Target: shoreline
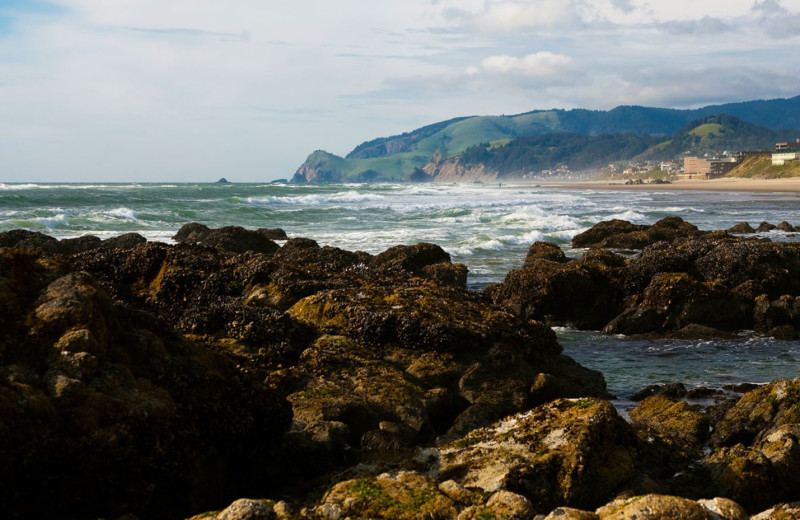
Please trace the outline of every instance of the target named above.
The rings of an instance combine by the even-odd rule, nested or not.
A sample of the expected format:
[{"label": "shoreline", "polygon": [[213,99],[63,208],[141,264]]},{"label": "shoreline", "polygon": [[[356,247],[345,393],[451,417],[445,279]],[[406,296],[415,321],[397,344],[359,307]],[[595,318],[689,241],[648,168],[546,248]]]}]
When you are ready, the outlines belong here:
[{"label": "shoreline", "polygon": [[668,184],[624,184],[620,181],[587,181],[565,182],[540,182],[535,185],[544,188],[590,190],[656,191],[727,191],[800,193],[800,178],[771,179],[720,178],[708,180],[681,180]]}]

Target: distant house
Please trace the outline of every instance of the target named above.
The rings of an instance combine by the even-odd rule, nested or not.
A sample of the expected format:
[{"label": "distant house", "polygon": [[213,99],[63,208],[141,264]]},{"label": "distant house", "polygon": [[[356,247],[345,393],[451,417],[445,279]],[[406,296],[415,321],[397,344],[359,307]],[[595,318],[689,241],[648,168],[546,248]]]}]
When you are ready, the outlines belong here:
[{"label": "distant house", "polygon": [[800,137],[793,143],[776,143],[775,151],[772,155],[772,166],[782,166],[787,162],[796,160],[800,160]]}]

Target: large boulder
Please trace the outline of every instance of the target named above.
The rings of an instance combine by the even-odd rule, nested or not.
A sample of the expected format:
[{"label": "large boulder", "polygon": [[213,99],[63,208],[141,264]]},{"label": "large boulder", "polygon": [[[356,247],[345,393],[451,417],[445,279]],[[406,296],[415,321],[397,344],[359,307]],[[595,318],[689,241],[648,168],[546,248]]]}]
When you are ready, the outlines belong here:
[{"label": "large boulder", "polygon": [[570,324],[580,328],[601,328],[620,310],[622,299],[617,274],[624,264],[623,258],[608,252],[587,254],[579,261],[566,261],[561,252],[539,244],[533,244],[523,267],[510,272],[502,283],[487,287],[485,293],[496,303],[522,316],[554,324]]},{"label": "large boulder", "polygon": [[434,475],[451,478],[468,488],[476,488],[488,492],[507,490],[526,496],[537,512],[546,513],[555,507],[565,505],[583,508],[593,508],[602,504],[634,476],[637,458],[637,439],[632,430],[608,402],[589,398],[577,400],[559,400],[507,418],[488,427],[472,431],[464,437],[439,448],[423,450],[418,458],[430,466]]}]

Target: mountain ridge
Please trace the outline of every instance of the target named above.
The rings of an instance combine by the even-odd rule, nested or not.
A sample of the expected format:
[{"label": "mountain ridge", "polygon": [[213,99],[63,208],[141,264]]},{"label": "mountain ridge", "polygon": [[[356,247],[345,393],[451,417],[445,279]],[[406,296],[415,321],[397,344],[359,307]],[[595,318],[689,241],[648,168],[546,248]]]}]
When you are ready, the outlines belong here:
[{"label": "mountain ridge", "polygon": [[572,133],[590,136],[609,134],[625,134],[670,136],[689,124],[704,117],[723,114],[772,130],[785,129],[800,129],[800,95],[792,98],[761,100],[707,106],[695,109],[677,109],[623,105],[607,111],[583,109],[570,109],[536,110],[515,115],[458,117],[424,126],[395,136],[374,139],[360,144],[343,158],[319,149],[310,155],[294,176],[293,182],[343,182],[402,181],[429,163],[436,153],[445,161],[458,156],[470,147],[484,143],[500,143],[523,137],[549,134]]}]

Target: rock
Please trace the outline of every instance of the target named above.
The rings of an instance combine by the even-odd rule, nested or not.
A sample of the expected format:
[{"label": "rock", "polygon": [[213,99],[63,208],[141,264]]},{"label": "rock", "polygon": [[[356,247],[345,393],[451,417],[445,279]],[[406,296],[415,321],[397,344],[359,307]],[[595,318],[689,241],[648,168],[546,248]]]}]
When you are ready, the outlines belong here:
[{"label": "rock", "polygon": [[720,493],[732,498],[749,510],[756,511],[775,503],[795,498],[800,481],[796,469],[800,461],[800,425],[794,424],[781,426],[769,432],[759,441],[749,448],[739,444],[729,448],[720,448],[704,462],[710,468],[713,481]]},{"label": "rock", "polygon": [[608,402],[591,399],[573,400],[559,400],[524,413],[511,416],[489,427],[472,431],[466,436],[440,448],[423,450],[418,457],[439,475],[450,475],[464,487],[481,489],[493,493],[504,489],[528,497],[536,511],[548,511],[559,505],[582,507],[597,507],[610,493],[633,476],[636,457],[636,441],[632,431]]},{"label": "rock", "polygon": [[212,229],[200,243],[204,246],[237,253],[242,253],[246,251],[251,251],[259,253],[270,254],[278,250],[278,245],[258,231],[251,231],[238,226],[227,226],[219,229]]},{"label": "rock", "polygon": [[787,222],[783,221],[778,224],[776,228],[781,231],[786,232],[792,232],[796,231],[796,228]]},{"label": "rock", "polygon": [[567,507],[559,507],[550,512],[548,515],[543,517],[543,520],[600,520],[600,517],[596,513]]},{"label": "rock", "polygon": [[776,226],[767,222],[761,222],[756,231],[759,232],[767,232],[776,229]]},{"label": "rock", "polygon": [[501,490],[491,495],[487,502],[483,505],[470,507],[462,511],[457,518],[459,520],[481,520],[489,518],[499,518],[513,520],[526,520],[532,518],[534,513],[533,507],[528,499],[521,495]]},{"label": "rock", "polygon": [[680,497],[650,494],[627,499],[617,500],[600,508],[596,512],[602,520],[627,520],[631,519],[644,520],[676,519],[687,520],[713,520],[717,518],[708,510],[692,500]]},{"label": "rock", "polygon": [[728,233],[735,234],[752,234],[756,232],[756,230],[750,226],[747,222],[742,222],[733,226],[727,230]]},{"label": "rock", "polygon": [[675,399],[679,399],[685,397],[687,394],[686,386],[682,383],[669,383],[665,384],[659,384],[649,385],[642,390],[634,394],[629,398],[633,401],[641,401],[649,397],[657,395]]},{"label": "rock", "polygon": [[266,238],[272,240],[288,240],[288,236],[284,230],[280,228],[269,229],[265,228],[260,228],[255,231],[260,234]]},{"label": "rock", "polygon": [[609,253],[603,254],[585,255],[581,260],[565,262],[552,246],[534,245],[523,268],[509,272],[503,283],[487,287],[485,293],[497,304],[507,308],[522,316],[554,324],[571,324],[579,328],[600,328],[618,312],[623,300],[614,274],[620,269],[619,257]]},{"label": "rock", "polygon": [[234,501],[232,504],[216,515],[215,520],[272,520],[278,518],[273,509],[274,501],[256,500],[244,498]]},{"label": "rock", "polygon": [[320,517],[333,520],[349,517],[366,518],[381,518],[403,520],[430,518],[455,518],[458,513],[457,503],[439,490],[435,482],[417,473],[408,471],[401,471],[394,473],[386,473],[373,477],[365,477],[341,482],[333,486],[325,495],[314,509],[314,513]]},{"label": "rock", "polygon": [[111,238],[102,241],[99,247],[108,250],[126,250],[134,248],[138,245],[146,243],[147,240],[141,235],[137,233],[127,233]]},{"label": "rock", "polygon": [[721,330],[706,326],[691,323],[674,332],[668,334],[667,337],[671,338],[688,340],[693,339],[726,339],[728,340],[736,338],[736,335],[730,332]]},{"label": "rock", "polygon": [[561,248],[554,244],[546,242],[536,242],[529,248],[525,262],[526,264],[531,263],[537,259],[542,259],[561,263],[569,261]]},{"label": "rock", "polygon": [[178,243],[196,244],[202,241],[207,237],[211,230],[208,226],[198,223],[190,223],[183,225],[172,239]]},{"label": "rock", "polygon": [[715,431],[712,437],[712,441],[715,446],[731,446],[738,443],[743,443],[748,445],[764,436],[762,432],[769,431],[779,426],[800,423],[800,379],[792,380],[779,380],[757,388],[744,394],[734,406],[726,413],[724,418],[715,425]]},{"label": "rock", "polygon": [[614,219],[609,221],[604,221],[594,225],[590,229],[578,234],[573,237],[572,245],[576,248],[583,247],[603,247],[601,244],[609,238],[617,235],[621,235],[645,230],[648,227],[644,225],[636,225],[624,220]]},{"label": "rock", "polygon": [[15,491],[3,494],[3,513],[10,518],[68,516],[112,516],[131,512],[143,517],[180,515],[189,510],[203,509],[230,497],[240,486],[257,484],[267,489],[275,485],[275,475],[263,470],[275,461],[279,439],[289,425],[290,409],[279,394],[241,372],[229,360],[180,337],[167,324],[142,311],[115,302],[91,275],[71,269],[60,261],[15,249],[0,250],[0,293],[8,315],[0,317],[3,340],[0,349],[0,425],[0,460],[0,489]]},{"label": "rock", "polygon": [[751,517],[751,520],[795,520],[800,517],[800,502],[791,502],[793,503],[780,504],[767,510],[755,515]]},{"label": "rock", "polygon": [[425,267],[444,262],[449,264],[450,260],[450,255],[437,245],[428,243],[422,243],[410,246],[401,245],[393,247],[374,257],[370,263],[371,267],[386,271],[397,270],[417,275],[420,275]]},{"label": "rock", "polygon": [[702,442],[706,440],[709,434],[709,422],[708,418],[691,407],[684,401],[676,402],[662,395],[657,395],[645,399],[629,413],[635,425],[644,427],[655,432],[660,436],[680,449],[699,449]]},{"label": "rock", "polygon": [[698,236],[704,234],[697,227],[677,217],[667,217],[650,226],[642,225],[635,225],[623,220],[615,220],[600,222],[588,230],[573,237],[573,247],[593,247],[623,249],[641,249],[648,245],[654,244],[661,241],[671,242],[678,238],[684,238]]},{"label": "rock", "polygon": [[272,234],[267,230],[261,230],[251,231],[239,226],[228,226],[217,229],[212,229],[202,224],[196,223],[191,223],[183,226],[173,238],[177,243],[194,244],[236,253],[242,253],[249,251],[266,254],[271,254],[278,250],[279,246],[268,237]]},{"label": "rock", "polygon": [[697,501],[697,503],[712,513],[712,515],[717,515],[720,519],[729,520],[748,520],[749,517],[744,509],[738,503],[726,498],[717,497],[712,499],[702,499]]},{"label": "rock", "polygon": [[216,181],[217,184],[227,184],[231,183],[225,178],[223,177]]}]

